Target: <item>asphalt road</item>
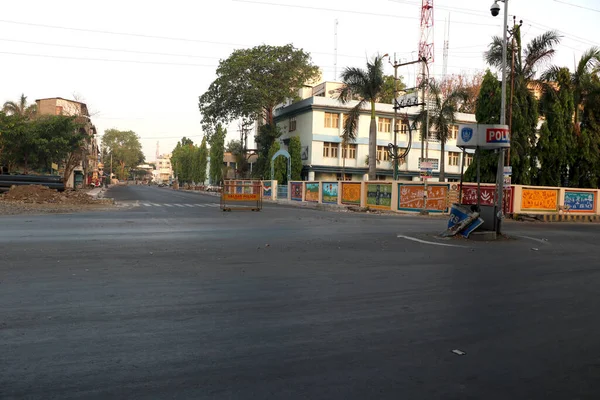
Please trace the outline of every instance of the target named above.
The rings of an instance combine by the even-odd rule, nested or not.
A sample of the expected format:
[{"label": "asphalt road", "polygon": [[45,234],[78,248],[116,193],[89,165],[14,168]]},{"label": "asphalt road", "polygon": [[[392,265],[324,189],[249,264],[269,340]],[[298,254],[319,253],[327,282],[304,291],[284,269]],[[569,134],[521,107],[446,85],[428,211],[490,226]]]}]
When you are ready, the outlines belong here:
[{"label": "asphalt road", "polygon": [[214,206],[218,197],[141,186],[115,188],[108,192],[120,202],[138,205],[116,211],[63,215],[0,217],[0,398],[5,399],[166,399],[600,399],[600,294],[599,225],[505,223],[510,239],[494,243],[436,239],[434,235],[443,229],[444,219],[337,213],[265,204],[263,212],[223,212]]}]

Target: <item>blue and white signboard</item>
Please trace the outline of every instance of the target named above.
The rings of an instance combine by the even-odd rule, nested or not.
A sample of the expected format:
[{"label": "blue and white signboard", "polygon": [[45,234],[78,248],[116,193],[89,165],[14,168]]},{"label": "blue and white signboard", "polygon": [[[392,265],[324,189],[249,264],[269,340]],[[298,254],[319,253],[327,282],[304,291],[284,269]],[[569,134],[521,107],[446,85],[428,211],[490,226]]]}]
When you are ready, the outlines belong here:
[{"label": "blue and white signboard", "polygon": [[[461,223],[466,220],[469,216],[469,210],[454,204],[451,208],[450,216],[448,224],[448,229],[449,229]],[[483,224],[484,221],[480,218],[475,220],[461,232],[461,235],[466,238],[476,229]]]},{"label": "blue and white signboard", "polygon": [[466,125],[459,125],[459,133],[457,139],[457,147],[471,148],[473,149],[478,147],[486,149],[510,148],[510,132],[507,125],[493,124],[468,124]]}]

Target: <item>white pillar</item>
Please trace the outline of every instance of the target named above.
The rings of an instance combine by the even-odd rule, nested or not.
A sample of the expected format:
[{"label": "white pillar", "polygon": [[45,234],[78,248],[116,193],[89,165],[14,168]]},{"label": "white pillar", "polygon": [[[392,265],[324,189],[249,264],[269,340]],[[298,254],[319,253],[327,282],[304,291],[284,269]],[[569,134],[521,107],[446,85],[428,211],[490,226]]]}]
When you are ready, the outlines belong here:
[{"label": "white pillar", "polygon": [[309,171],[308,176],[308,181],[315,181],[315,172],[313,171]]}]

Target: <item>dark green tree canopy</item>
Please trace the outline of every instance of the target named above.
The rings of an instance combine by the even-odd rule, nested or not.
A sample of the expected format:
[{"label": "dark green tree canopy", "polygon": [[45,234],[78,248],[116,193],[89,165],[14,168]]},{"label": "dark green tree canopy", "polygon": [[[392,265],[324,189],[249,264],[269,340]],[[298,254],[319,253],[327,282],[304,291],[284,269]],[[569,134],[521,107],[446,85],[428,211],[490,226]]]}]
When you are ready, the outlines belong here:
[{"label": "dark green tree canopy", "polygon": [[105,159],[103,160],[105,165],[110,165],[111,155],[113,162],[118,164],[119,168],[118,173],[119,179],[126,179],[128,175],[127,170],[134,167],[144,162],[145,159],[139,137],[134,131],[120,131],[116,129],[110,129],[105,131],[101,141],[102,146],[105,150]]},{"label": "dark green tree canopy", "polygon": [[286,99],[295,97],[299,89],[308,82],[319,76],[318,66],[313,65],[309,54],[289,44],[284,46],[261,45],[253,48],[236,50],[225,60],[221,61],[216,71],[217,77],[211,84],[208,89],[199,99],[199,106],[202,117],[203,129],[211,134],[218,123],[226,124],[236,119],[257,120],[264,116],[269,124],[273,124],[273,111],[276,105],[283,103]]},{"label": "dark green tree canopy", "polygon": [[[380,103],[393,104],[394,95],[395,89],[395,80],[393,75],[384,75],[384,81],[383,86],[378,102]],[[397,88],[399,92],[400,91],[404,90],[406,86],[403,81],[403,77],[399,75],[398,80]]]}]

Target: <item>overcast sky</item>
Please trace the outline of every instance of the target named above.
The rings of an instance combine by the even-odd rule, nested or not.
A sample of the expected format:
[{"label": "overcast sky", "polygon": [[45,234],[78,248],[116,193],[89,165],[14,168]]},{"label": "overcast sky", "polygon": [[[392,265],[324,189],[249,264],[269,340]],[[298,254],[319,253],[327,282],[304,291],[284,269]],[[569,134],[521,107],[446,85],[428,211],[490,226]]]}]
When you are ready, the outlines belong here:
[{"label": "overcast sky", "polygon": [[[314,63],[322,68],[325,80],[334,80],[334,26],[337,18],[338,46],[337,73],[347,66],[363,66],[366,58],[379,53],[396,54],[402,62],[416,58],[419,38],[420,0],[256,0],[176,0],[164,1],[144,0],[63,0],[59,2],[29,1],[2,1],[0,20],[0,60],[2,67],[1,101],[16,100],[23,92],[32,103],[36,98],[81,96],[94,114],[93,119],[100,135],[107,129],[133,130],[140,135],[147,160],[153,162],[158,140],[161,154],[170,152],[180,138],[186,136],[199,143],[202,136],[197,100],[213,80],[219,60],[227,58],[233,49],[265,44],[280,45],[291,43],[311,53]],[[494,18],[489,13],[492,0],[435,0],[435,57],[432,72],[437,78],[442,74],[445,19],[450,19],[448,73],[473,74],[486,68],[482,55],[493,35],[501,35],[502,15]],[[571,68],[584,51],[594,45],[599,46],[600,0],[509,0],[509,15],[523,20],[524,43],[549,29],[559,30],[564,37],[553,62]],[[398,70],[410,86],[415,82],[416,66]],[[229,128],[229,138],[237,138],[236,125]],[[386,73],[394,73],[388,64]]]}]

